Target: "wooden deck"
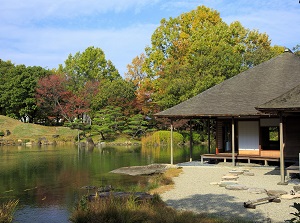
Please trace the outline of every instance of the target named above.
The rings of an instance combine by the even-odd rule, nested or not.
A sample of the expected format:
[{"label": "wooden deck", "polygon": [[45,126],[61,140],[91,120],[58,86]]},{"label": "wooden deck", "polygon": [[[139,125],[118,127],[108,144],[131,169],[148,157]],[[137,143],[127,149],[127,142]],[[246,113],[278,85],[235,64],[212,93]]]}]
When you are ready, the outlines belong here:
[{"label": "wooden deck", "polygon": [[[249,163],[251,163],[251,160],[255,160],[264,161],[264,165],[266,166],[268,165],[268,161],[272,161],[279,162],[281,158],[277,157],[270,157],[262,156],[246,155],[242,155],[235,153],[234,156],[234,158],[236,162],[240,160],[245,160]],[[233,161],[232,160],[232,153],[221,153],[217,154],[205,154],[201,155],[201,161],[203,164],[204,160],[213,160],[217,161],[219,160],[223,160],[223,162],[227,162],[227,160]]]}]

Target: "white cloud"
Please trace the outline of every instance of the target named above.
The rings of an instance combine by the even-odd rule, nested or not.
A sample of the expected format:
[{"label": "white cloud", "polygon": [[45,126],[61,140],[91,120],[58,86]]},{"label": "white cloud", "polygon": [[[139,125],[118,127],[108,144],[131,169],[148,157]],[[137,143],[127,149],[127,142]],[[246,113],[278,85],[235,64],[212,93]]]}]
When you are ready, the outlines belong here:
[{"label": "white cloud", "polygon": [[105,13],[109,12],[116,13],[123,12],[132,9],[137,12],[143,8],[154,4],[159,1],[157,0],[89,0],[41,0],[26,0],[28,1],[10,0],[11,1],[2,0],[0,10],[0,19],[7,22],[10,21],[14,23],[27,22],[34,20],[49,18],[74,18],[74,17],[91,15],[95,13]]},{"label": "white cloud", "polygon": [[[297,0],[291,1],[274,0],[270,1],[252,0],[175,0],[89,0],[82,1],[76,0],[29,0],[25,1],[13,0],[0,0],[0,58],[4,60],[12,60],[15,64],[36,65],[51,68],[55,68],[67,58],[68,54],[83,51],[90,46],[100,47],[109,59],[114,63],[122,75],[126,70],[126,65],[130,63],[134,57],[143,52],[146,45],[150,43],[150,39],[153,32],[158,25],[160,19],[178,16],[182,13],[195,9],[198,5],[205,5],[220,12],[221,17],[228,23],[236,20],[241,22],[245,28],[257,29],[261,32],[266,32],[272,40],[272,44],[283,45],[291,48],[299,43],[300,29],[300,5]],[[85,24],[96,22],[95,18],[105,21],[107,19],[112,22],[105,28],[100,25],[89,29]],[[121,25],[123,21],[110,19],[122,13],[121,19],[129,19],[125,27]],[[132,14],[138,15],[132,18]],[[66,23],[69,27],[64,27]],[[83,25],[79,26],[82,21]]]},{"label": "white cloud", "polygon": [[258,29],[262,33],[267,33],[272,41],[272,45],[278,45],[285,46],[291,48],[300,43],[299,39],[300,33],[299,25],[300,23],[300,4],[299,6],[299,10],[267,10],[269,9],[261,10],[256,10],[244,15],[233,15],[223,18],[226,22],[230,23],[234,21],[240,21],[245,28],[254,29]]},{"label": "white cloud", "polygon": [[150,43],[151,34],[152,34],[157,25],[146,24],[148,25],[139,25],[116,30],[117,29],[97,30],[70,30],[49,28],[43,29],[22,29],[10,27],[6,29],[6,32],[10,32],[16,38],[13,40],[7,40],[8,47],[4,50],[0,50],[0,58],[4,60],[9,60],[13,58],[13,62],[17,64],[34,65],[51,68],[57,68],[59,64],[63,64],[65,60],[70,53],[83,52],[87,47],[92,46],[99,47],[104,51],[106,58],[111,60],[116,66],[122,76],[126,70],[126,65],[130,63],[134,57],[143,52],[146,45]]}]

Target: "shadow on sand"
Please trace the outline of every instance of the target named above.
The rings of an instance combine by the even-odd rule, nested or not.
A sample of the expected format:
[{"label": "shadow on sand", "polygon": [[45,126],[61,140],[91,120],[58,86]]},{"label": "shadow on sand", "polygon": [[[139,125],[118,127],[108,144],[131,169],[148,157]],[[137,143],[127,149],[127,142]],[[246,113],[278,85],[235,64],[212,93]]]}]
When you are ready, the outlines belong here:
[{"label": "shadow on sand", "polygon": [[209,213],[229,220],[229,222],[240,222],[241,219],[250,221],[251,222],[270,222],[267,216],[262,215],[257,209],[248,209],[244,207],[242,202],[235,202],[235,198],[233,196],[229,196],[225,194],[207,194],[203,195],[194,195],[188,198],[178,200],[174,200],[170,199],[165,202],[169,205],[173,207],[178,210],[187,210],[192,211],[198,213]]}]

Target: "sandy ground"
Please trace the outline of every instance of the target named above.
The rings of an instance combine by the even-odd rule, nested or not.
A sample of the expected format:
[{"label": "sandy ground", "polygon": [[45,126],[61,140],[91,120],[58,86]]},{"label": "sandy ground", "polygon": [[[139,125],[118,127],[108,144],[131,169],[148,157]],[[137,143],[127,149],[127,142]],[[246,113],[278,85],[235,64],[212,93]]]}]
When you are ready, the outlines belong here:
[{"label": "sandy ground", "polygon": [[276,184],[281,181],[279,169],[274,167],[238,166],[234,167],[227,163],[205,166],[200,164],[200,162],[192,162],[177,165],[183,167],[183,173],[178,177],[174,178],[175,185],[174,189],[161,194],[162,199],[169,205],[179,210],[190,210],[198,213],[203,212],[213,213],[226,218],[238,217],[247,218],[254,222],[264,222],[281,223],[294,217],[289,213],[297,211],[291,206],[296,202],[300,202],[300,198],[290,200],[282,199],[280,203],[270,202],[266,202],[258,204],[255,209],[249,209],[244,207],[244,202],[261,198],[268,197],[266,193],[259,194],[251,193],[250,190],[229,190],[218,185],[213,185],[210,183],[220,182],[223,176],[227,174],[232,170],[247,170],[251,173],[254,173],[254,176],[239,175],[238,183],[252,189],[257,188],[268,190],[282,190],[288,193],[293,190],[293,186],[300,184],[298,179],[288,180],[289,185],[280,185]]}]

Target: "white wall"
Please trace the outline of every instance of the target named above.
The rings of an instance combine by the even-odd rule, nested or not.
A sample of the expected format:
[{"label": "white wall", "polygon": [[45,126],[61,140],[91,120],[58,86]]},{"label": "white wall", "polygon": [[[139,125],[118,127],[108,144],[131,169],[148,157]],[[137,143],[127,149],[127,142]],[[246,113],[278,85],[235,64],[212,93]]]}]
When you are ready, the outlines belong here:
[{"label": "white wall", "polygon": [[257,121],[239,121],[238,124],[238,134],[239,150],[259,150],[259,122]]}]

